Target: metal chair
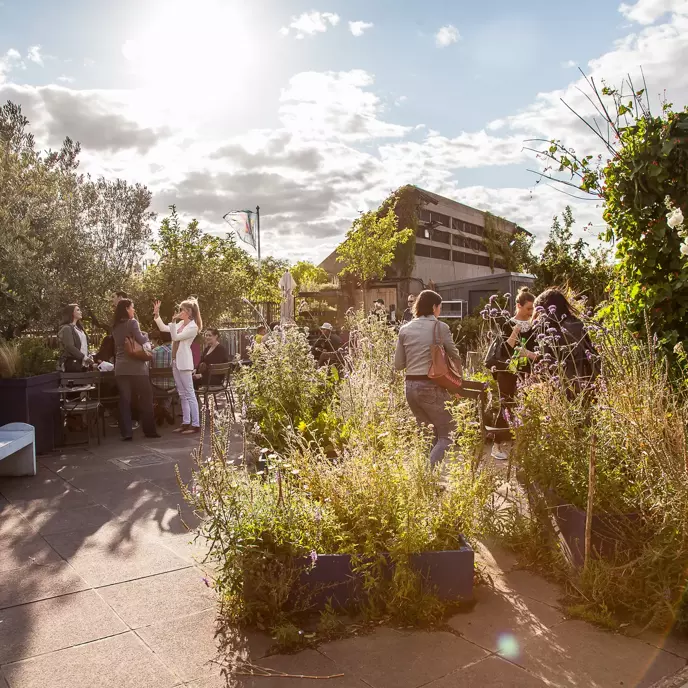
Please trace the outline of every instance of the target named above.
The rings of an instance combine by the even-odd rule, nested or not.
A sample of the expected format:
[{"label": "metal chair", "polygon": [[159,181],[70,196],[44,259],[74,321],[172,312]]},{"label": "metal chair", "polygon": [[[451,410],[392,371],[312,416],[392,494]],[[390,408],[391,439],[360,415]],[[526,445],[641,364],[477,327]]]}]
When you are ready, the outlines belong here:
[{"label": "metal chair", "polygon": [[[100,434],[99,419],[101,412],[100,389],[100,372],[61,373],[60,380],[60,385],[63,390],[61,397],[61,413],[63,424],[68,417],[82,417],[86,423],[87,443],[90,444],[91,436],[91,419],[95,428],[97,441],[100,445]],[[70,387],[93,386],[94,390],[87,390],[79,392],[70,392]],[[92,397],[92,392],[95,392],[95,398]]]},{"label": "metal chair", "polygon": [[222,377],[222,382],[219,384],[211,384],[199,386],[197,390],[197,395],[203,397],[205,407],[208,408],[208,397],[211,396],[217,401],[217,396],[220,395],[224,396],[226,401],[229,405],[233,416],[235,413],[235,402],[233,392],[231,386],[231,372],[234,364],[233,363],[211,364],[207,366],[207,378],[210,384],[214,379]]},{"label": "metal chair", "polygon": [[171,387],[162,386],[162,381],[165,380],[165,384],[169,384],[169,380],[173,380],[173,372],[171,367],[157,368],[149,367],[149,374],[152,390],[154,403],[157,401],[162,401],[171,400],[171,410],[173,419],[176,418],[175,405],[179,398],[178,392],[173,382]]}]

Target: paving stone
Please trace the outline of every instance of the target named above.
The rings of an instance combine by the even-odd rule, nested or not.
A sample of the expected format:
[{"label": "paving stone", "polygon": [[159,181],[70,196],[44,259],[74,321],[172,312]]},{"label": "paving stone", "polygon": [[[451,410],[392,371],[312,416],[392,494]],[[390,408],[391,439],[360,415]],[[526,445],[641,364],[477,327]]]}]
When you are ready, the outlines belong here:
[{"label": "paving stone", "polygon": [[67,481],[75,483],[78,479],[93,476],[103,476],[114,475],[123,472],[118,466],[108,461],[101,460],[97,461],[92,460],[78,463],[55,464],[53,469],[58,476]]},{"label": "paving stone", "polygon": [[10,502],[21,501],[58,496],[71,487],[54,473],[42,466],[36,476],[10,478],[6,477],[0,478],[0,493]]},{"label": "paving stone", "polygon": [[532,674],[558,686],[579,686],[587,688],[606,688],[610,686],[631,686],[635,688],[644,688],[663,677],[674,673],[685,666],[685,660],[637,640],[618,634],[603,631],[581,621],[564,621],[545,636],[527,643],[516,656],[509,656],[510,660],[524,668]]},{"label": "paving stone", "polygon": [[13,688],[169,688],[179,684],[179,679],[169,672],[159,660],[134,633],[130,632],[7,665],[3,668]]},{"label": "paving stone", "polygon": [[94,500],[90,498],[88,494],[71,487],[69,487],[61,493],[51,496],[23,500],[15,499],[11,500],[14,507],[22,513],[29,512],[53,511],[86,507],[95,504]]},{"label": "paving stone", "polygon": [[387,628],[380,628],[373,634],[334,642],[321,648],[321,652],[335,662],[345,673],[354,675],[375,688],[415,688],[448,674],[478,660],[487,655],[485,651],[470,643],[449,633],[444,632],[403,634]]},{"label": "paving stone", "polygon": [[123,519],[136,520],[140,518],[155,517],[160,508],[167,508],[165,500],[168,496],[161,488],[146,481],[139,481],[124,488],[116,489],[111,491],[94,493],[94,500],[103,505],[116,516]]},{"label": "paving stone", "polygon": [[117,634],[127,630],[126,626],[94,591],[90,590],[0,610],[0,665]]},{"label": "paving stone", "polygon": [[627,629],[625,634],[630,637],[635,638],[655,647],[679,656],[688,660],[688,637],[675,634],[671,632],[664,633],[648,630],[641,632],[637,629],[635,630]]},{"label": "paving stone", "polygon": [[57,552],[38,534],[33,534],[22,539],[18,542],[4,542],[0,537],[0,573],[10,571],[24,565],[33,563],[38,565],[55,564],[63,561]]},{"label": "paving stone", "polygon": [[518,559],[514,553],[499,544],[488,539],[484,541],[477,543],[475,550],[476,564],[482,564],[491,576],[502,575],[514,569],[518,564]]},{"label": "paving stone", "polygon": [[[219,675],[219,666],[214,660],[219,658],[218,642],[215,637],[217,612],[213,609],[201,613],[138,629],[137,633],[144,641],[160,658],[165,665],[186,681]],[[231,638],[228,644],[228,652],[230,656],[238,656],[245,660],[255,661],[266,654],[272,643],[270,638],[262,634],[237,631]]]},{"label": "paving stone", "polygon": [[114,470],[94,471],[79,475],[77,475],[69,481],[77,488],[94,496],[103,493],[111,493],[115,491],[124,492],[136,486],[145,484],[146,481],[135,475],[127,471],[114,467]]},{"label": "paving stone", "polygon": [[88,589],[89,585],[65,562],[43,565],[30,563],[3,573],[0,586],[0,609]]},{"label": "paving stone", "polygon": [[44,535],[50,535],[65,532],[88,530],[93,533],[113,519],[113,514],[101,505],[92,505],[75,509],[43,510],[35,508],[24,512],[23,516],[34,528]]},{"label": "paving stone", "polygon": [[423,687],[425,688],[545,688],[546,683],[517,666],[498,657],[491,656],[466,668],[456,671]]},{"label": "paving stone", "polygon": [[495,586],[501,590],[507,592],[511,591],[516,594],[536,600],[554,607],[560,607],[560,600],[563,596],[563,590],[557,585],[546,580],[540,576],[524,570],[515,570],[504,574],[504,576],[495,582]]},{"label": "paving stone", "polygon": [[448,623],[455,630],[459,632],[468,640],[491,652],[495,652],[505,646],[512,647],[516,646],[521,647],[529,640],[546,634],[548,630],[562,621],[565,617],[558,610],[538,601],[516,595],[508,595],[487,587],[480,587],[475,590],[476,604],[471,611],[453,616]]},{"label": "paving stone", "polygon": [[[265,658],[257,662],[260,666],[290,675],[290,677],[244,676],[233,674],[229,684],[232,688],[294,688],[312,688],[316,684],[322,684],[332,688],[368,688],[365,683],[353,676],[345,674],[341,677],[325,679],[326,677],[344,673],[341,668],[320,653],[312,650],[307,650],[295,655],[278,655]],[[225,678],[219,675],[191,682],[186,685],[193,688],[227,688],[228,684]],[[308,676],[321,677],[321,680],[310,678],[296,678],[303,675]]]},{"label": "paving stone", "polygon": [[188,567],[188,562],[182,559],[169,549],[160,545],[148,538],[132,532],[126,524],[112,523],[102,527],[95,533],[89,534],[78,531],[45,536],[48,542],[91,586],[96,587],[118,583],[133,579]]},{"label": "paving stone", "polygon": [[0,669],[0,688],[9,688],[9,685],[6,680],[3,673],[1,666]]},{"label": "paving stone", "polygon": [[186,616],[215,607],[215,596],[212,590],[204,584],[202,572],[195,568],[190,568],[148,577],[99,589],[101,596],[132,629],[182,616]]}]

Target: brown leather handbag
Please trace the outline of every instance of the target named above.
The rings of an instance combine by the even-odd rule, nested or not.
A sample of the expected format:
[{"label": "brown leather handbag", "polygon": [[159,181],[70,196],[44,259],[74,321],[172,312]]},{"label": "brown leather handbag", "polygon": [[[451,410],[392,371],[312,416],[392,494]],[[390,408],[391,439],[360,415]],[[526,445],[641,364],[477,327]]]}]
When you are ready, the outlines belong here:
[{"label": "brown leather handbag", "polygon": [[151,361],[153,357],[152,353],[144,348],[141,344],[139,344],[133,336],[126,336],[124,342],[126,354],[131,358],[143,361]]},{"label": "brown leather handbag", "polygon": [[454,367],[454,365],[447,355],[440,338],[439,329],[440,322],[436,321],[433,332],[433,342],[430,347],[431,351],[431,364],[428,376],[434,383],[452,393],[457,393],[461,390],[462,384],[462,375]]}]

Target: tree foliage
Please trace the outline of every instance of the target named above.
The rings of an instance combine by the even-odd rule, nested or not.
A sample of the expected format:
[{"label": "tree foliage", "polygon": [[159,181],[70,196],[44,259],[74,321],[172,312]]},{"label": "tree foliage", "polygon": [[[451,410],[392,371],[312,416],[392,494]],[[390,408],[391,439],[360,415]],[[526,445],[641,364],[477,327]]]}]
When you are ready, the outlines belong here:
[{"label": "tree foliage", "polygon": [[505,220],[486,211],[483,241],[487,248],[490,260],[490,267],[493,273],[497,266],[509,272],[530,272],[533,268],[535,261],[532,249],[533,249],[534,238],[526,232],[519,229],[513,233]]},{"label": "tree foliage", "polygon": [[241,308],[241,297],[248,295],[252,277],[255,277],[254,267],[247,253],[237,246],[233,236],[223,237],[204,233],[195,219],[185,225],[181,221],[176,209],[173,205],[170,215],[162,220],[157,240],[150,246],[158,258],[134,281],[133,290],[140,318],[149,324],[152,319],[149,313],[152,302],[157,299],[163,301],[161,312],[163,319],[171,317],[176,304],[190,296],[199,298],[203,320],[210,326],[217,326],[223,323],[232,311]]},{"label": "tree foliage", "polygon": [[327,272],[321,268],[308,261],[299,261],[289,269],[300,291],[315,291],[320,285],[329,283],[329,278]]},{"label": "tree foliage", "polygon": [[95,179],[78,173],[80,146],[67,137],[59,151],[38,152],[28,122],[18,105],[8,102],[0,111],[0,291],[0,306],[3,311],[3,335],[11,337],[33,327],[53,327],[62,304],[77,301],[86,309],[102,313],[106,309],[108,293],[121,285],[141,256],[149,239],[152,214],[148,210],[151,194],[145,187],[116,180]]},{"label": "tree foliage", "polygon": [[571,207],[567,206],[562,214],[561,220],[555,215],[548,239],[541,254],[534,261],[532,269],[537,278],[535,285],[536,292],[552,286],[568,287],[578,294],[586,297],[591,306],[599,305],[605,298],[612,275],[613,267],[609,257],[609,251],[605,249],[590,249],[589,245],[581,238],[573,240],[573,228],[575,221]]},{"label": "tree foliage", "polygon": [[[608,227],[603,238],[615,242],[616,252],[615,278],[612,294],[615,306],[635,332],[641,332],[647,324],[660,336],[663,344],[669,348],[688,337],[688,259],[681,251],[683,226],[670,226],[667,220],[667,206],[680,210],[684,217],[688,211],[688,108],[676,113],[669,102],[664,102],[659,116],[652,113],[644,89],[637,89],[629,77],[618,90],[605,86],[600,90],[592,79],[587,79],[592,93],[590,100],[596,108],[600,120],[592,123],[578,116],[600,139],[608,155],[581,155],[558,140],[552,140],[539,154],[549,161],[543,175],[603,200],[603,217]],[[560,173],[566,173],[566,179],[561,180]]]},{"label": "tree foliage", "polygon": [[398,230],[398,220],[393,208],[390,208],[385,216],[381,217],[372,211],[363,214],[355,220],[344,241],[337,249],[337,261],[344,264],[340,276],[350,275],[359,281],[364,287],[373,279],[382,279],[385,275],[386,270],[394,261],[396,248],[408,241],[413,234],[413,230],[409,228]]}]

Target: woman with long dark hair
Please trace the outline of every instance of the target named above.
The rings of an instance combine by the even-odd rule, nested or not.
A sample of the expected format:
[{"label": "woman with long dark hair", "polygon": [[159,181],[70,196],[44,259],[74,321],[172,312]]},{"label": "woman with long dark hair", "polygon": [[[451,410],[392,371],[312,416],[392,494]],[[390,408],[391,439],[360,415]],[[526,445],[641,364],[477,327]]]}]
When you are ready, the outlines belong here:
[{"label": "woman with long dark hair", "polygon": [[157,432],[154,419],[153,396],[149,376],[148,362],[130,355],[127,350],[126,340],[129,338],[143,347],[148,344],[148,339],[141,331],[135,316],[134,304],[129,298],[123,298],[117,304],[113,321],[112,335],[114,339],[116,352],[115,363],[115,377],[119,393],[119,428],[123,441],[131,440],[133,432],[132,423],[132,402],[136,400],[144,435],[150,438],[161,437]]},{"label": "woman with long dark hair", "polygon": [[166,325],[159,316],[161,301],[154,302],[154,315],[156,323],[161,332],[169,332],[173,342],[172,355],[172,366],[175,383],[180,399],[182,410],[182,425],[174,431],[186,435],[200,433],[200,420],[198,402],[194,388],[193,381],[194,362],[191,346],[199,331],[202,327],[202,321],[198,301],[194,298],[189,298],[182,302],[170,323]]},{"label": "woman with long dark hair", "polygon": [[73,303],[64,307],[61,315],[60,326],[58,332],[58,337],[61,349],[59,368],[66,372],[82,372],[93,362],[88,349],[88,339],[82,324],[82,312],[78,304]]},{"label": "woman with long dark hair", "polygon": [[207,328],[204,333],[204,337],[205,347],[202,353],[200,361],[197,367],[197,371],[194,375],[194,381],[197,386],[218,385],[222,384],[223,376],[215,376],[211,378],[209,369],[209,365],[229,363],[229,357],[225,348],[220,342],[220,332],[215,328]]},{"label": "woman with long dark hair", "polygon": [[418,423],[433,426],[435,437],[435,441],[430,456],[430,461],[433,466],[443,460],[446,451],[451,444],[450,435],[454,425],[452,415],[446,408],[446,404],[451,398],[447,390],[437,385],[429,376],[432,360],[431,347],[438,337],[447,355],[453,362],[457,370],[461,371],[460,355],[455,345],[448,324],[438,321],[442,307],[442,297],[434,291],[426,290],[421,292],[414,304],[414,319],[402,326],[399,333],[395,356],[395,369],[406,371],[405,384],[406,399]]}]

